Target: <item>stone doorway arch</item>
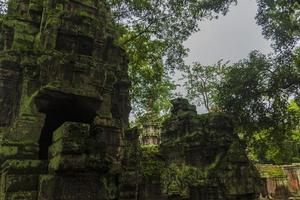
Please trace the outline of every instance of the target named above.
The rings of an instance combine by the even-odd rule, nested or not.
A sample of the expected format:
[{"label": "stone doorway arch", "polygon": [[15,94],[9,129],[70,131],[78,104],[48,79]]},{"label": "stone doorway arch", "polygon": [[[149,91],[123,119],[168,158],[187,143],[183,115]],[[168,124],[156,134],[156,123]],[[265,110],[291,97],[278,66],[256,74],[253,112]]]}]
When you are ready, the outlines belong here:
[{"label": "stone doorway arch", "polygon": [[96,115],[96,110],[100,105],[100,101],[96,99],[91,99],[84,97],[75,95],[65,94],[55,91],[48,91],[46,90],[37,95],[36,100],[35,100],[38,111],[45,115],[45,119],[43,127],[41,130],[39,138],[39,159],[44,160],[48,160],[48,150],[52,143],[52,139],[53,133],[56,130],[66,122],[74,122],[90,124],[92,123]]}]

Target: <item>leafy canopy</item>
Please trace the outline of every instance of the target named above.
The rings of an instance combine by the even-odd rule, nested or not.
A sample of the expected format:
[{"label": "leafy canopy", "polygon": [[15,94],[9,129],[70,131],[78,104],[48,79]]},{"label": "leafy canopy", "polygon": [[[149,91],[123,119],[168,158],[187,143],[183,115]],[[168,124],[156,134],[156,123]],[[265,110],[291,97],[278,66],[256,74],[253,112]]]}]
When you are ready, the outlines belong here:
[{"label": "leafy canopy", "polygon": [[228,69],[228,63],[229,62],[225,63],[221,60],[214,65],[203,65],[200,63],[196,62],[191,66],[187,67],[183,75],[183,79],[185,80],[184,86],[185,86],[187,92],[187,96],[190,101],[195,102],[199,106],[204,106],[207,111],[215,110],[217,109],[215,103],[218,91],[217,88],[220,83],[224,78],[225,73]]},{"label": "leafy canopy", "polygon": [[[198,23],[201,20],[217,17],[217,13],[221,13],[226,14],[231,3],[236,2],[236,0],[155,0],[106,0],[113,13],[113,17],[116,23],[124,27],[129,30],[131,36],[121,44],[126,44],[134,40],[138,40],[141,35],[145,36],[151,41],[159,40],[163,45],[163,51],[161,55],[164,59],[165,67],[170,69],[179,68],[185,65],[183,59],[187,52],[181,43],[184,41],[193,33],[199,30]],[[135,46],[131,46],[131,48],[135,48]]]},{"label": "leafy canopy", "polygon": [[218,95],[216,103],[221,110],[230,114],[234,117],[236,124],[240,126],[249,135],[257,131],[272,128],[274,134],[278,132],[279,135],[285,131],[283,130],[290,130],[295,124],[295,119],[288,110],[290,103],[290,99],[298,94],[300,84],[299,80],[300,70],[298,65],[294,62],[290,66],[286,66],[281,63],[258,52],[255,51],[250,54],[248,59],[245,59],[231,66],[229,71],[225,74],[225,78],[218,87]]},{"label": "leafy canopy", "polygon": [[133,109],[133,113],[137,116],[141,116],[144,113],[153,112],[158,115],[167,111],[170,106],[169,100],[172,95],[172,91],[175,87],[171,80],[170,75],[175,69],[181,70],[185,67],[184,58],[187,54],[187,49],[183,47],[183,42],[193,33],[199,30],[198,23],[199,20],[216,18],[219,13],[226,14],[231,3],[237,2],[234,0],[168,0],[164,1],[158,0],[107,0],[107,4],[111,8],[113,17],[119,30],[120,37],[117,43],[126,50],[129,56],[129,72],[132,83],[131,93]]},{"label": "leafy canopy", "polygon": [[260,25],[263,29],[263,34],[267,39],[271,39],[273,42],[273,46],[276,52],[291,52],[294,48],[300,38],[300,4],[299,0],[257,0],[258,6],[258,12],[256,17],[258,25]]}]

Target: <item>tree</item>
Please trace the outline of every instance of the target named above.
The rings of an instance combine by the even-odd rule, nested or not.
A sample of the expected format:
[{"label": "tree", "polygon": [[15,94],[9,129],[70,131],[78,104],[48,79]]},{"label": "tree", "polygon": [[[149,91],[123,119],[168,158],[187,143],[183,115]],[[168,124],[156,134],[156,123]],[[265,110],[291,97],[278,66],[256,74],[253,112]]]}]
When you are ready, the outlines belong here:
[{"label": "tree", "polygon": [[259,9],[256,17],[258,25],[262,26],[264,35],[267,39],[271,39],[273,42],[273,46],[276,52],[283,53],[283,52],[287,53],[291,53],[296,45],[300,38],[300,2],[297,0],[257,0]]},{"label": "tree", "polygon": [[[290,150],[291,144],[299,143],[295,135],[299,134],[299,117],[293,112],[289,108],[292,98],[294,103],[299,105],[300,101],[299,91],[300,87],[300,48],[296,48],[300,38],[300,2],[296,0],[257,0],[259,8],[256,18],[258,23],[263,29],[263,34],[267,39],[271,39],[273,42],[274,55],[268,57],[256,51],[252,52],[247,59],[241,61],[228,67],[221,79],[222,80],[209,90],[216,95],[211,96],[211,100],[218,109],[231,114],[236,124],[237,130],[247,143],[249,148],[259,161],[283,163],[292,161],[291,157],[295,155],[295,151]],[[199,88],[189,88],[194,95],[196,91],[203,91],[203,86],[200,86],[194,82],[193,85]],[[198,73],[205,77],[205,73],[196,72]],[[195,77],[191,80],[197,80]],[[197,82],[203,82],[201,79]]]},{"label": "tree", "polygon": [[[300,122],[294,129],[290,130],[283,136],[286,136],[279,141],[277,137],[272,137],[272,131],[268,130],[264,130],[259,132],[254,133],[248,142],[248,151],[251,159],[257,162],[270,163],[283,164],[299,162],[300,160],[300,152],[299,154],[300,146]],[[297,117],[299,123],[300,115],[300,109],[296,102],[292,101],[288,109],[288,112],[292,112]]]},{"label": "tree", "polygon": [[220,84],[219,89],[217,104],[221,110],[231,113],[235,118],[236,122],[252,132],[262,128],[283,126],[287,125],[288,117],[287,108],[289,104],[291,97],[295,96],[298,92],[299,84],[299,68],[296,63],[289,66],[284,66],[272,59],[256,51],[250,53],[249,58],[241,61],[232,66],[226,75],[224,81]]},{"label": "tree", "polygon": [[139,117],[145,113],[150,112],[150,111],[158,115],[162,112],[166,112],[170,105],[169,100],[171,97],[172,91],[175,87],[172,82],[167,72],[164,67],[162,58],[163,44],[159,40],[155,40],[151,41],[148,35],[140,35],[139,38],[125,44],[125,43],[129,38],[133,37],[126,27],[119,31],[123,31],[123,36],[119,38],[118,43],[123,43],[123,47],[127,50],[127,53],[129,57],[129,73],[132,84],[130,91],[133,109],[133,113],[135,117]]},{"label": "tree", "polygon": [[[153,41],[159,40],[163,45],[162,57],[164,58],[164,64],[167,69],[179,69],[183,67],[184,63],[183,59],[186,55],[187,51],[182,44],[190,35],[198,30],[198,21],[209,18],[209,19],[217,17],[218,13],[226,14],[230,5],[238,0],[168,0],[164,1],[158,0],[107,0],[107,4],[112,9],[114,21],[119,25],[126,28],[130,34],[129,38],[126,33],[125,36],[128,38],[119,44],[124,45],[126,50],[128,46],[127,44],[139,39],[142,36],[146,37]],[[135,45],[131,45],[130,48],[136,48],[138,50]]]},{"label": "tree", "polygon": [[[216,102],[217,107],[224,112],[231,114],[234,120],[237,130],[240,135],[246,142],[256,157],[261,161],[282,163],[292,161],[291,157],[283,156],[289,152],[287,148],[291,141],[291,133],[299,124],[299,114],[290,108],[291,104],[291,100],[295,98],[299,93],[300,83],[299,79],[300,71],[299,65],[297,59],[295,59],[287,67],[285,63],[277,62],[277,58],[268,57],[256,51],[250,53],[249,58],[243,60],[231,66],[226,74],[224,79],[218,87]],[[299,58],[296,55],[294,58]]]},{"label": "tree", "polygon": [[204,106],[208,112],[214,109],[216,110],[215,100],[217,92],[218,92],[217,88],[220,83],[224,78],[225,73],[228,68],[228,63],[229,62],[225,63],[221,60],[214,65],[208,66],[203,65],[199,63],[194,63],[192,67],[187,67],[183,76],[185,80],[184,84],[187,92],[187,96],[190,101],[195,102],[199,106]]},{"label": "tree", "polygon": [[218,13],[226,14],[231,3],[237,2],[234,0],[209,0],[199,1],[195,0],[181,1],[167,0],[169,1],[151,0],[132,0],[128,1],[114,0],[108,0],[107,3],[113,13],[113,17],[119,30],[119,35],[118,44],[124,48],[129,56],[129,72],[132,83],[131,93],[134,115],[139,116],[143,113],[153,111],[158,114],[166,111],[170,105],[168,101],[171,97],[172,89],[175,88],[170,78],[170,73],[177,69],[182,70],[185,66],[183,58],[187,55],[187,51],[182,44],[190,35],[198,30],[198,21],[209,18],[210,19],[217,17]]},{"label": "tree", "polygon": [[197,101],[202,105],[206,105],[208,111],[221,111],[231,115],[235,125],[236,131],[246,143],[251,156],[255,160],[267,163],[275,163],[279,164],[297,161],[298,152],[300,145],[300,140],[299,128],[300,121],[299,110],[297,106],[300,84],[299,49],[295,49],[292,61],[287,66],[285,62],[279,62],[275,56],[267,56],[257,51],[251,52],[248,58],[242,60],[237,63],[231,64],[219,62],[212,66],[206,66],[196,63],[191,67],[187,69],[187,74],[185,75],[188,94],[191,100]]}]

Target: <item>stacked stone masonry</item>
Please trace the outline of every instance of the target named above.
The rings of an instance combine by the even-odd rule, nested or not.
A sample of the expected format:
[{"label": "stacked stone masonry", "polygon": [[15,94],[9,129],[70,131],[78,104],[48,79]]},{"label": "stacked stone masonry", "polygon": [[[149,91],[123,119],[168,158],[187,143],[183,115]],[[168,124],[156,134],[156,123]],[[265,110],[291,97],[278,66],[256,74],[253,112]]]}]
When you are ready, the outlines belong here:
[{"label": "stacked stone masonry", "polygon": [[109,11],[102,0],[9,0],[7,14],[1,23],[0,30],[0,130],[1,135],[0,148],[1,181],[0,188],[0,200],[87,200],[118,199],[118,181],[121,171],[122,150],[124,143],[124,131],[128,125],[128,117],[130,109],[128,90],[130,84],[127,72],[127,58],[123,50],[114,44],[115,34]]},{"label": "stacked stone masonry", "polygon": [[284,200],[282,199],[299,200],[300,198],[300,164],[284,165],[259,164],[256,166],[263,180],[263,185],[260,196],[260,200]]},{"label": "stacked stone masonry", "polygon": [[243,146],[233,131],[232,124],[227,116],[220,114],[197,115],[195,107],[183,99],[174,100],[171,115],[164,123],[161,131],[156,131],[158,124],[144,123],[146,130],[142,133],[146,138],[140,137],[137,129],[127,130],[130,108],[127,57],[123,50],[114,43],[116,35],[110,13],[104,0],[9,0],[8,13],[1,22],[0,31],[0,200],[186,200],[253,200],[258,198],[260,182],[257,170],[248,159]]},{"label": "stacked stone masonry", "polygon": [[161,134],[161,144],[143,145],[140,148],[140,178],[139,185],[140,199],[177,200],[257,200],[262,187],[262,183],[258,172],[256,168],[248,159],[245,151],[245,147],[234,132],[230,118],[223,114],[214,113],[198,115],[196,111],[196,107],[189,104],[187,100],[183,99],[174,99],[171,115],[163,124]]},{"label": "stacked stone masonry", "polygon": [[[212,113],[204,115],[197,115],[195,107],[189,105],[187,101],[183,99],[178,99],[173,101],[173,108],[171,117],[165,122],[162,128],[150,117],[146,126],[141,128],[140,139],[142,145],[140,149],[140,166],[141,180],[139,181],[140,195],[142,200],[155,199],[191,199],[196,200],[219,199],[226,200],[230,199],[289,200],[295,200],[300,199],[300,164],[284,165],[258,164],[254,165],[247,159],[245,148],[240,142],[238,138],[233,132],[233,128],[229,118],[225,115]],[[160,143],[155,142],[158,140],[149,140],[149,135],[159,138]]]}]

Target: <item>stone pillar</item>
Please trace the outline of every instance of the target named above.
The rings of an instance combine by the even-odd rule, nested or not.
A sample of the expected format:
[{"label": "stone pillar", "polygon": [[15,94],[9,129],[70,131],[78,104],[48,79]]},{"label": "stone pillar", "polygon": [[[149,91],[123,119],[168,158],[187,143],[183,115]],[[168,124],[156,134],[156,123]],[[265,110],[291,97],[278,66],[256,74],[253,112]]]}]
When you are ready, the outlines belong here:
[{"label": "stone pillar", "polygon": [[124,151],[124,156],[122,160],[122,164],[123,170],[120,179],[121,184],[120,187],[120,196],[119,200],[137,200],[138,198],[138,186],[140,178],[139,175],[139,166],[140,158],[139,143],[138,139],[139,135],[139,132],[137,128],[135,128],[127,131],[126,130],[124,144],[125,148],[123,149]]},{"label": "stone pillar", "polygon": [[38,200],[74,200],[72,199],[80,200],[100,200],[102,191],[100,181],[100,177],[109,170],[109,164],[105,162],[106,157],[105,152],[100,151],[101,145],[98,140],[91,143],[89,140],[93,139],[90,133],[90,126],[87,124],[67,122],[63,124],[60,128],[56,130],[53,136],[53,143],[50,148],[49,167],[49,174],[40,176]]},{"label": "stone pillar", "polygon": [[141,145],[159,145],[161,142],[161,120],[156,114],[152,113],[148,113],[143,116],[143,121],[140,128],[141,132],[139,139]]}]

